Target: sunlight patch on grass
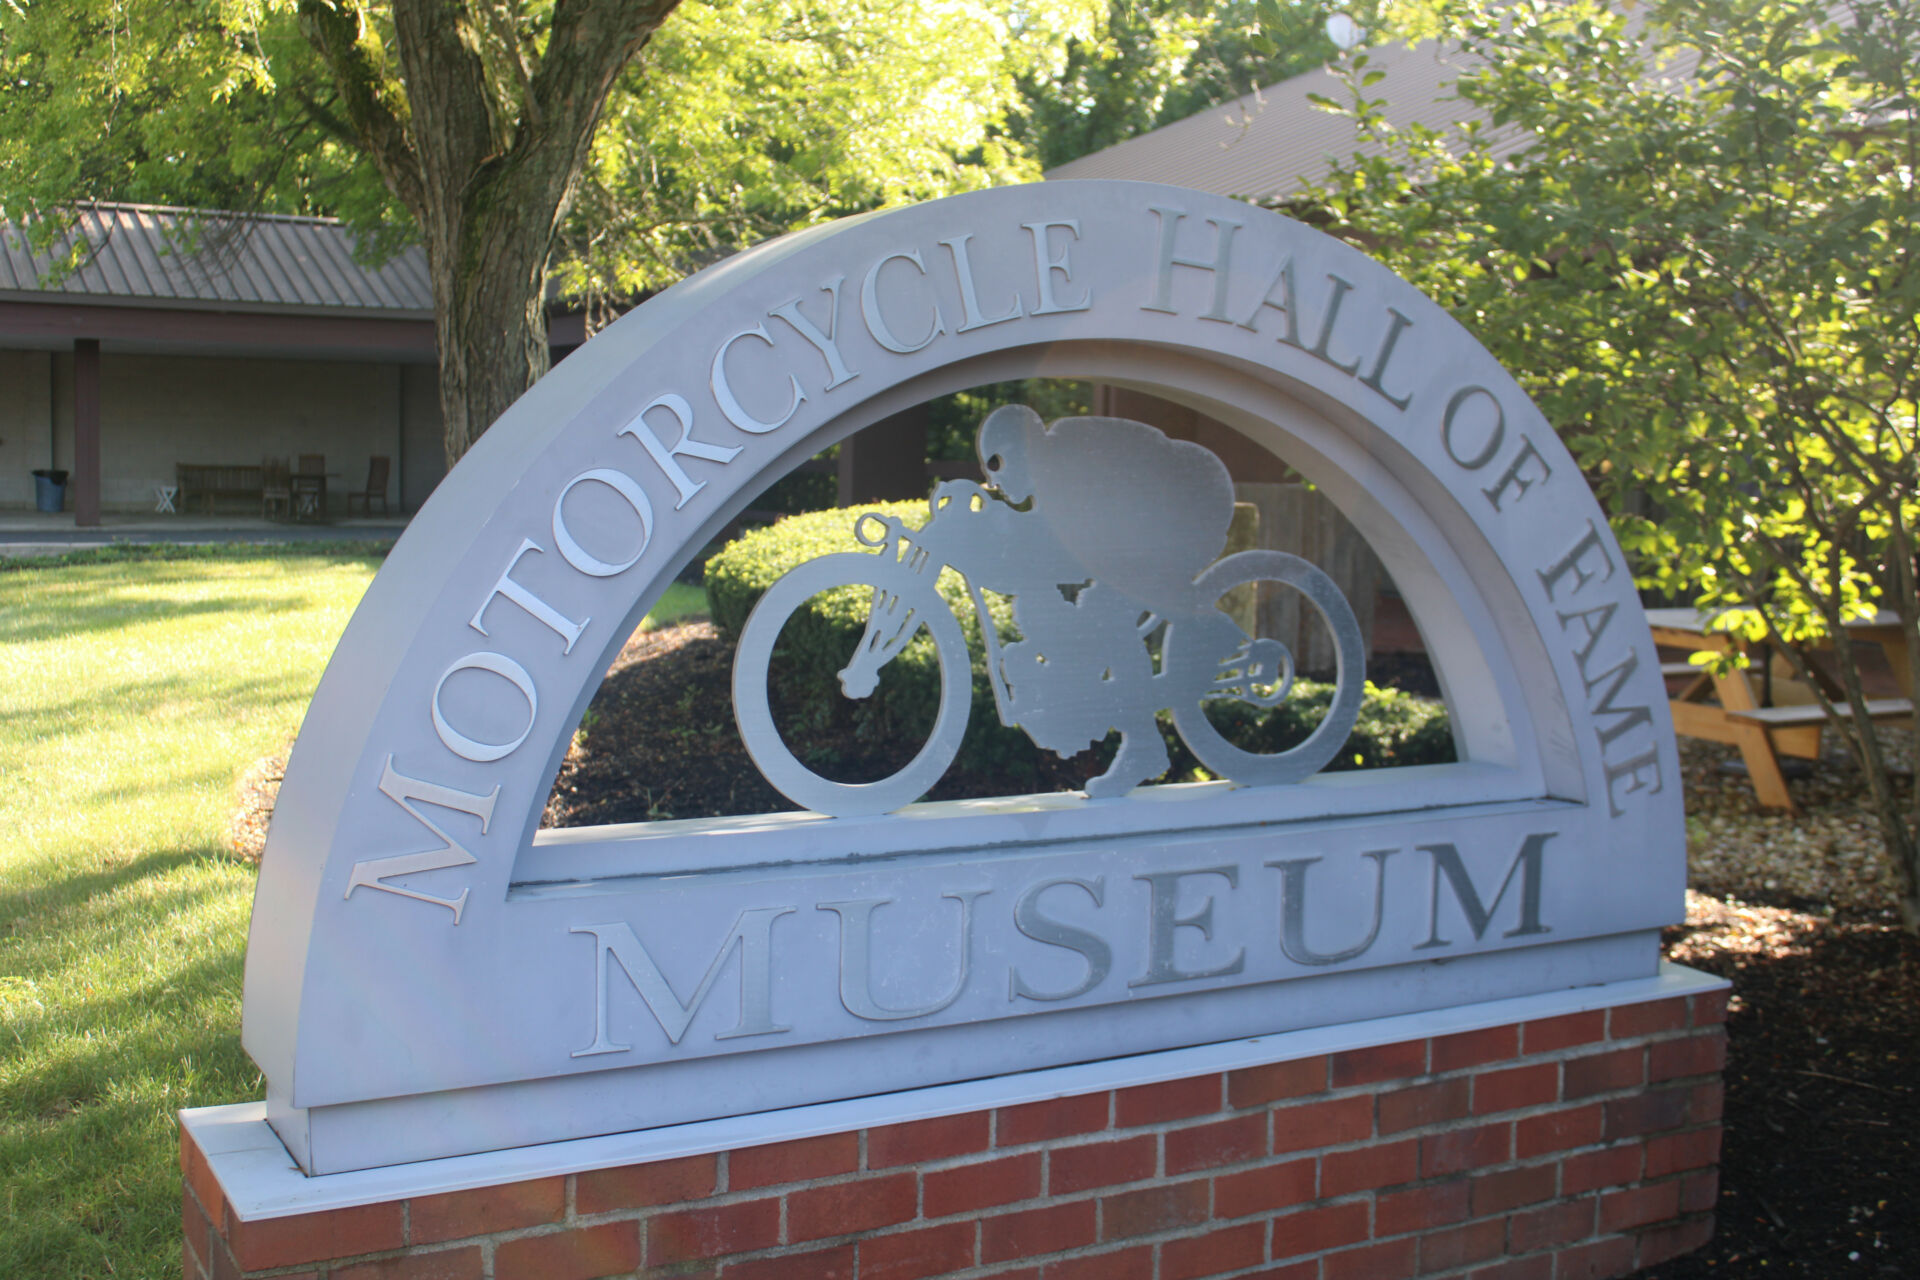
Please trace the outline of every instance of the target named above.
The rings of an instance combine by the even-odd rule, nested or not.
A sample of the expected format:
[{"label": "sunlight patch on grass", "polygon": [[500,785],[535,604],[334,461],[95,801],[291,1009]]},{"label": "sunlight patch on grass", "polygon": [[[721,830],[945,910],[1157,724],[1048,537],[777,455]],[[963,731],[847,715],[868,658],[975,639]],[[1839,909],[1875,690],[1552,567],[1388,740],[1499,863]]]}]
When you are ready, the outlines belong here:
[{"label": "sunlight patch on grass", "polygon": [[676,581],[671,584],[641,622],[639,630],[647,631],[709,616],[709,607],[706,592],[702,587]]}]

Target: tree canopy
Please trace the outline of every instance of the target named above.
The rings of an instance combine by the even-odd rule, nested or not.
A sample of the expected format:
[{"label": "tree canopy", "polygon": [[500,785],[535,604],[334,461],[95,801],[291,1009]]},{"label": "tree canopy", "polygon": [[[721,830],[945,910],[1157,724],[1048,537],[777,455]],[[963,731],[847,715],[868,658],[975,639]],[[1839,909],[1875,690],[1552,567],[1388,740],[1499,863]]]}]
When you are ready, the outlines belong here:
[{"label": "tree canopy", "polygon": [[1915,575],[1920,469],[1915,452],[1920,386],[1920,4],[1913,0],[1657,0],[1631,18],[1585,0],[1444,0],[1440,19],[1471,57],[1457,93],[1486,117],[1461,133],[1390,129],[1371,87],[1364,53],[1345,66],[1353,111],[1379,151],[1340,165],[1315,197],[1337,231],[1358,241],[1450,308],[1519,378],[1564,436],[1614,512],[1616,529],[1648,588],[1692,602],[1790,657],[1868,773],[1910,927],[1920,928],[1920,809],[1897,797],[1868,717],[1851,645],[1822,646],[1850,619],[1884,604],[1902,615],[1910,652],[1920,653]]},{"label": "tree canopy", "polygon": [[[1330,12],[1345,12],[1365,28],[1382,26],[1388,0],[1360,0],[1348,5],[1321,0],[1108,0],[1104,23],[1093,36],[1070,39],[1057,66],[1023,78],[1024,109],[1013,125],[1016,136],[1031,146],[1042,168],[1051,168],[1327,63],[1338,51],[1324,28]],[[1424,9],[1428,0],[1403,0],[1400,10]],[[1411,12],[1400,12],[1401,27],[1409,28]]]},{"label": "tree canopy", "polygon": [[630,297],[725,249],[843,212],[1038,174],[1028,153],[1004,141],[1021,79],[1044,75],[1068,38],[1092,39],[1100,17],[1091,0],[1021,4],[963,0],[932,7],[901,0],[548,0],[214,0],[186,7],[156,0],[28,0],[0,8],[0,213],[13,220],[52,215],[80,200],[119,199],[243,210],[343,215],[379,249],[416,236],[427,250],[441,352],[441,396],[450,462],[546,368],[544,301],[550,264],[565,262],[564,284],[589,297]]},{"label": "tree canopy", "polygon": [[[1323,61],[1332,51],[1319,0],[948,0],[445,0],[22,0],[0,7],[0,216],[51,231],[77,201],[115,200],[344,217],[375,258],[410,239],[424,243],[435,296],[449,462],[545,370],[548,273],[596,319],[731,249],[826,218],[1018,179]],[[1370,24],[1385,0],[1364,0],[1350,10]]]},{"label": "tree canopy", "polygon": [[1020,108],[1019,84],[1050,73],[1070,37],[1092,38],[1099,14],[1085,3],[1024,6],[978,2],[933,6],[894,0],[810,0],[805,5],[743,0],[686,0],[643,58],[625,69],[596,138],[558,258],[562,288],[590,299],[631,300],[730,249],[834,217],[1039,176],[1032,155],[1010,136],[1010,116]]},{"label": "tree canopy", "polygon": [[324,213],[344,217],[370,233],[405,226],[406,215],[362,155],[340,112],[338,97],[288,12],[275,13],[222,4],[185,6],[95,0],[0,5],[0,210],[10,220],[58,211],[77,202],[100,201],[176,204],[249,212]]}]

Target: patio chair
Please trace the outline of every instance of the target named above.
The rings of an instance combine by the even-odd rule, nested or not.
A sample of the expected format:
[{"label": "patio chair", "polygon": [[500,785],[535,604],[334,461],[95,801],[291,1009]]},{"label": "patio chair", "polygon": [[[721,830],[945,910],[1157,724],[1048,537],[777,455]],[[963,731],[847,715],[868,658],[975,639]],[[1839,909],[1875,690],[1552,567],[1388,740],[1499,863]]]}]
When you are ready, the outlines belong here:
[{"label": "patio chair", "polygon": [[319,523],[325,521],[327,514],[326,478],[324,474],[308,474],[296,471],[290,478],[292,494],[292,521],[300,523]]},{"label": "patio chair", "polygon": [[349,491],[346,495],[347,511],[350,516],[356,498],[360,501],[366,514],[371,515],[371,501],[377,498],[381,503],[383,516],[389,513],[387,494],[391,460],[388,456],[372,456],[369,461],[369,469],[365,488],[359,491]]},{"label": "patio chair", "polygon": [[273,518],[277,511],[280,515],[290,519],[293,514],[289,464],[286,459],[264,458],[261,464],[261,494],[263,518]]}]

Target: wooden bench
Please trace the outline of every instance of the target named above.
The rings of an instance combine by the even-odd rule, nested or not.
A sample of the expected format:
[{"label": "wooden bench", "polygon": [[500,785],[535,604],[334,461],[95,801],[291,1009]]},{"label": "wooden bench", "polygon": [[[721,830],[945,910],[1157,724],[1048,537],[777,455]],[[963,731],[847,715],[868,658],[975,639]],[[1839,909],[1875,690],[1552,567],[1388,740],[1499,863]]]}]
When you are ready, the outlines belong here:
[{"label": "wooden bench", "polygon": [[183,510],[191,500],[199,502],[206,513],[212,514],[215,498],[228,497],[247,498],[258,504],[262,494],[262,468],[259,464],[211,465],[176,463],[176,478],[180,506]]}]

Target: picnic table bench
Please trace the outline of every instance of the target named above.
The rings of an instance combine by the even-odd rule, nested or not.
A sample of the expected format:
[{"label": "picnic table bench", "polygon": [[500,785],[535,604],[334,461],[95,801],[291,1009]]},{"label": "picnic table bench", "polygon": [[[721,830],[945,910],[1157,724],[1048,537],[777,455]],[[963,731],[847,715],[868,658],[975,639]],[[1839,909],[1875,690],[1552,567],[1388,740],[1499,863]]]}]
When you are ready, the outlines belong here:
[{"label": "picnic table bench", "polygon": [[262,492],[262,467],[257,464],[223,464],[211,465],[176,463],[176,482],[180,507],[184,509],[191,502],[197,501],[208,514],[212,514],[215,499],[222,497],[244,497],[259,502]]},{"label": "picnic table bench", "polygon": [[[1670,700],[1675,733],[1737,746],[1762,806],[1797,812],[1778,757],[1817,759],[1827,715],[1817,702],[1765,705],[1747,670],[1734,669],[1723,676],[1686,661],[1661,663],[1664,676],[1689,678],[1689,682]],[[1877,618],[1847,625],[1848,636],[1879,644],[1905,697],[1868,699],[1868,716],[1879,722],[1913,715],[1912,680],[1903,631],[1894,615],[1884,612]],[[1690,652],[1731,652],[1735,638],[1710,628],[1710,621],[1691,608],[1646,610],[1655,645]]]}]

